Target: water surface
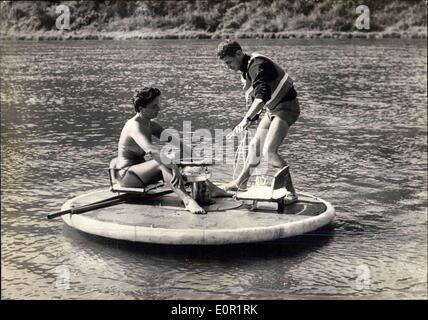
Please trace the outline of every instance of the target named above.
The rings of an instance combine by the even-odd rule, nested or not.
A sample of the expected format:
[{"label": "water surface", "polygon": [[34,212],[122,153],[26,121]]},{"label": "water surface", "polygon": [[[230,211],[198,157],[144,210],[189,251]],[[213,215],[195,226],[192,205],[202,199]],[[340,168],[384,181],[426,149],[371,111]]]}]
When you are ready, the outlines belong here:
[{"label": "water surface", "polygon": [[[295,81],[303,113],[279,151],[290,162],[296,187],[330,201],[336,207],[337,217],[331,227],[302,237],[263,244],[214,248],[184,248],[130,244],[87,236],[64,226],[61,220],[46,221],[45,214],[59,209],[65,200],[90,190],[106,187],[108,162],[114,155],[121,128],[133,112],[129,103],[133,88],[154,84],[162,89],[163,111],[158,120],[166,127],[181,128],[183,120],[192,120],[192,128],[227,129],[237,124],[244,113],[243,95],[238,77],[215,59],[216,41],[148,41],[2,42],[1,47],[1,232],[2,298],[55,299],[65,298],[82,299],[219,299],[394,298],[427,298],[427,53],[425,40],[355,40],[250,40],[241,42],[250,50],[259,51],[273,58],[286,68]],[[69,288],[62,287],[57,278],[62,267],[69,271]]]}]

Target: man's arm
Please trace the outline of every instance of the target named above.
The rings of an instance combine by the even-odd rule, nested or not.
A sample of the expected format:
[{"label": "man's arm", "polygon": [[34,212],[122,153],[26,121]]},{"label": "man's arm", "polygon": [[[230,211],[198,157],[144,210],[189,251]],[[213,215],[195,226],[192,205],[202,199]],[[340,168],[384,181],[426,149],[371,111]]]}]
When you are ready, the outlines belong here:
[{"label": "man's arm", "polygon": [[271,89],[268,83],[273,80],[276,76],[276,71],[273,65],[265,59],[261,58],[256,58],[254,62],[251,65],[248,71],[250,79],[252,79],[252,86],[254,89],[255,98],[250,107],[246,113],[244,118],[237,127],[233,130],[238,133],[246,129],[255,115],[257,115],[262,109],[267,101],[269,101],[271,97]]},{"label": "man's arm", "polygon": [[237,134],[243,131],[251,124],[251,120],[264,106],[264,102],[260,99],[256,98],[253,102],[246,114],[244,118],[233,130],[233,132]]},{"label": "man's arm", "polygon": [[255,98],[253,102],[245,115],[245,118],[243,119],[247,119],[249,123],[254,117],[257,114],[261,111],[265,104],[265,103],[263,100],[259,98]]},{"label": "man's arm", "polygon": [[277,72],[275,68],[272,63],[263,58],[259,57],[252,63],[248,71],[250,79],[252,79],[252,86],[254,89],[254,94],[255,98],[259,98],[265,103],[270,100],[272,92],[269,84],[268,83],[274,80],[277,76]]}]

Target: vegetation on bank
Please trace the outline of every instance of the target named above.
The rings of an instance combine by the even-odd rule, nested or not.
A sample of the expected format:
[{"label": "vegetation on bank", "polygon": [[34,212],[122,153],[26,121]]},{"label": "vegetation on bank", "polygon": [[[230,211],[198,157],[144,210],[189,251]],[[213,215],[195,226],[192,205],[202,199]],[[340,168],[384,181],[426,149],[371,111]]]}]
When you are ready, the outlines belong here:
[{"label": "vegetation on bank", "polygon": [[[350,37],[354,36],[369,37],[399,37],[405,35],[412,37],[426,37],[426,13],[427,5],[424,0],[316,0],[312,1],[300,0],[255,0],[251,1],[233,0],[151,0],[137,1],[107,0],[105,1],[1,1],[0,31],[1,37],[31,38],[35,35],[39,38],[91,39],[140,38],[187,38],[258,37],[270,38],[309,37]],[[370,30],[358,30],[355,24],[358,14],[355,9],[361,4],[366,5],[370,10]],[[61,31],[57,29],[56,22],[61,13],[56,13],[56,7],[61,4],[67,5],[70,10],[70,29]]]}]

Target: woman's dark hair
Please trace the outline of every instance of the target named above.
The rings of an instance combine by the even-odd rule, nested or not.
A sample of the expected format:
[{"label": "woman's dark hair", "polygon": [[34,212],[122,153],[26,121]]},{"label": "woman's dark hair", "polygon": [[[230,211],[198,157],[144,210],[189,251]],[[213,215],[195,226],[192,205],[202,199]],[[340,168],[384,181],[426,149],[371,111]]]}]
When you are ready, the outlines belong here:
[{"label": "woman's dark hair", "polygon": [[140,109],[140,108],[144,108],[148,105],[147,104],[154,100],[156,97],[160,96],[161,93],[159,89],[152,87],[145,87],[141,89],[136,91],[132,99],[132,102],[134,106],[135,111],[138,113]]}]

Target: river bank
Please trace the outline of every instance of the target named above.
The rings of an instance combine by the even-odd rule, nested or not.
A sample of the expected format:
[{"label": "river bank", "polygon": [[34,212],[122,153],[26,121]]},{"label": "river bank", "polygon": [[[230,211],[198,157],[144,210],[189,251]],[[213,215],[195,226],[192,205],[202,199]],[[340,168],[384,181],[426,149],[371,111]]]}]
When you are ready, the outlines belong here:
[{"label": "river bank", "polygon": [[330,38],[341,39],[359,38],[374,39],[392,38],[411,39],[427,39],[427,34],[426,29],[422,28],[418,28],[411,31],[397,31],[363,32],[315,31],[301,31],[303,30],[280,32],[244,32],[222,33],[213,33],[197,31],[191,31],[169,30],[165,31],[155,30],[151,30],[123,32],[88,32],[66,31],[50,31],[27,33],[0,34],[0,40],[28,40],[33,41],[56,40],[135,40],[158,39],[223,39],[227,38],[250,39],[326,39]]},{"label": "river bank", "polygon": [[[64,7],[60,8],[56,2],[46,1],[2,1],[0,7],[0,39],[35,40],[96,40],[180,39],[262,38],[266,39],[319,38],[427,38],[426,2],[421,0],[404,1],[394,0],[365,0],[365,18],[361,21],[362,13],[358,9],[360,3],[356,0],[343,1],[329,0],[321,0],[314,2],[299,0],[288,2],[277,0],[239,1],[206,0],[192,1],[148,0],[130,1],[112,0],[108,1],[90,1],[64,2]],[[360,30],[356,23],[365,20],[368,29]]]}]

